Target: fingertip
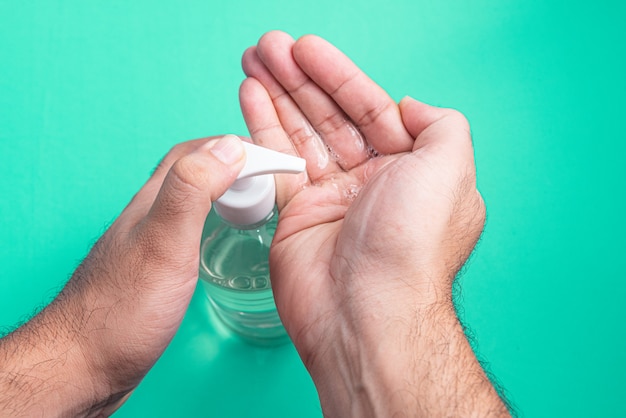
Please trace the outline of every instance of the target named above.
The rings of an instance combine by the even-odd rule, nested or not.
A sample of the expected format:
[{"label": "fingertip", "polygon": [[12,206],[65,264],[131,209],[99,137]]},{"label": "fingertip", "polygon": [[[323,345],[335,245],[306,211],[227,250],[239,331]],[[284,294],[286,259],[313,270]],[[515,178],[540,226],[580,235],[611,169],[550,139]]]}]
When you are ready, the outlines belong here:
[{"label": "fingertip", "polygon": [[290,36],[285,32],[281,30],[277,29],[273,29],[263,33],[259,39],[258,43],[265,39],[271,38],[275,36],[284,36],[282,35]]},{"label": "fingertip", "polygon": [[305,34],[300,37],[296,42],[297,45],[302,46],[312,43],[317,43],[321,42],[328,43],[328,42],[324,40],[325,39],[315,34]]},{"label": "fingertip", "polygon": [[240,101],[247,98],[251,94],[254,92],[257,86],[261,84],[254,76],[249,76],[241,82],[239,89],[239,97]]},{"label": "fingertip", "polygon": [[299,44],[306,43],[311,39],[319,38],[318,37],[318,36],[314,34],[309,33],[301,36],[296,40],[296,44]]},{"label": "fingertip", "polygon": [[427,127],[439,119],[446,115],[447,109],[432,106],[417,100],[407,95],[399,102],[399,106],[401,117],[406,129],[412,137],[416,138]]},{"label": "fingertip", "polygon": [[309,44],[316,41],[314,40],[319,37],[315,35],[311,34],[305,34],[296,40],[292,48],[294,58],[298,63],[299,56],[310,48]]},{"label": "fingertip", "polygon": [[[314,56],[325,51],[338,51],[343,54],[335,45],[318,35],[314,34],[305,34],[296,40],[292,48],[294,57],[297,62],[307,56],[310,55]],[[329,52],[333,54],[337,52]]]},{"label": "fingertip", "polygon": [[242,144],[242,140],[237,136],[232,134],[227,134],[220,139],[206,144],[203,147],[207,149],[214,157],[224,164],[230,166],[235,165],[244,159],[245,151]]},{"label": "fingertip", "polygon": [[276,30],[265,33],[260,39],[257,44],[257,54],[261,61],[265,63],[269,60],[273,53],[284,48],[291,48],[295,41],[288,33]]},{"label": "fingertip", "polygon": [[247,48],[242,55],[241,62],[242,70],[246,76],[251,76],[255,63],[259,62],[259,58],[257,52],[257,46],[252,46]]},{"label": "fingertip", "polygon": [[251,134],[256,132],[258,121],[260,115],[270,115],[277,118],[274,111],[269,93],[261,82],[254,77],[249,77],[241,83],[239,91],[239,100],[242,113]]},{"label": "fingertip", "polygon": [[399,102],[399,107],[404,107],[409,106],[413,103],[418,101],[408,95],[405,95]]},{"label": "fingertip", "polygon": [[288,42],[292,43],[295,42],[294,38],[286,32],[278,30],[272,30],[262,35],[257,44],[260,51],[268,47],[272,47],[276,43]]},{"label": "fingertip", "polygon": [[420,113],[419,109],[419,105],[423,104],[412,97],[407,95],[401,99],[398,105],[403,123],[406,129],[412,137],[417,137],[419,129],[416,123],[418,118],[417,117]]}]

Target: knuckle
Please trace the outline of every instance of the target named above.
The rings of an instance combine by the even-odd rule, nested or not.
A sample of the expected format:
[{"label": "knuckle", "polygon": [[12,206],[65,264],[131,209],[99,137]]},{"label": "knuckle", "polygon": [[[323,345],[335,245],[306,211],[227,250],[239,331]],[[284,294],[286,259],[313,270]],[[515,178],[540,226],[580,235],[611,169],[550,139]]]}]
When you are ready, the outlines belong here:
[{"label": "knuckle", "polygon": [[356,70],[338,82],[338,84],[330,89],[329,94],[331,97],[335,97],[338,95],[344,90],[349,87],[349,85],[353,83],[358,78],[361,73],[357,70]]},{"label": "knuckle", "polygon": [[365,111],[355,122],[360,128],[365,128],[375,123],[380,117],[382,115],[391,109],[396,104],[390,100],[385,100],[385,101],[378,103],[373,107]]},{"label": "knuckle", "polygon": [[297,96],[297,95],[305,90],[307,86],[308,86],[312,83],[307,79],[306,79],[294,84],[295,85],[289,87],[287,90],[289,94],[293,97]]},{"label": "knuckle", "polygon": [[187,143],[178,143],[170,148],[168,152],[167,152],[162,160],[162,162],[170,162],[169,166],[171,166],[176,160],[180,158],[181,154],[185,151],[188,145]]},{"label": "knuckle", "polygon": [[187,157],[183,157],[174,163],[168,174],[164,183],[159,193],[159,209],[156,213],[165,218],[183,213],[186,213],[192,210],[195,201],[194,197],[206,188],[200,172],[201,167],[197,162],[192,159]]},{"label": "knuckle", "polygon": [[179,159],[175,162],[170,170],[172,188],[182,191],[190,191],[192,192],[204,190],[207,184],[207,176],[204,176],[204,166],[195,158],[191,155],[189,155]]},{"label": "knuckle", "polygon": [[161,172],[166,173],[187,149],[189,147],[189,143],[180,143],[171,147],[169,150],[156,166],[153,171],[153,175]]},{"label": "knuckle", "polygon": [[450,108],[446,110],[446,117],[450,118],[457,125],[462,128],[469,133],[470,131],[470,125],[468,120],[466,116],[460,111],[455,109]]},{"label": "knuckle", "polygon": [[319,124],[319,130],[324,134],[328,135],[338,131],[344,127],[348,123],[346,117],[340,113],[334,112],[324,117]]},{"label": "knuckle", "polygon": [[292,143],[296,146],[300,146],[311,140],[313,138],[317,136],[317,134],[307,123],[306,125],[299,127],[291,132],[289,133],[289,137]]},{"label": "knuckle", "polygon": [[250,128],[250,134],[254,139],[256,143],[260,145],[264,145],[265,141],[263,140],[266,136],[269,137],[278,133],[282,132],[283,128],[278,122],[270,123],[265,125],[255,126]]}]

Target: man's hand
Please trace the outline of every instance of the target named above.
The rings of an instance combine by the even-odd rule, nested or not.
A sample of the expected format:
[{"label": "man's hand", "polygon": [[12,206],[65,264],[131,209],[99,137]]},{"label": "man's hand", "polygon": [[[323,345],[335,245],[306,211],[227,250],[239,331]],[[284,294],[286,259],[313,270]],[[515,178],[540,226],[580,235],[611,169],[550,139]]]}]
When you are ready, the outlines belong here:
[{"label": "man's hand", "polygon": [[507,411],[474,356],[455,314],[451,296],[452,281],[472,250],[481,233],[485,216],[484,204],[476,187],[472,143],[467,120],[456,111],[431,107],[406,97],[398,105],[336,48],[316,36],[305,36],[296,42],[283,32],[270,32],[244,54],[243,67],[248,77],[241,86],[240,97],[243,113],[254,142],[282,151],[296,153],[307,159],[308,178],[277,175],[280,217],[269,260],[275,297],[281,318],[316,384],[326,416],[454,415],[488,414],[505,415]]},{"label": "man's hand", "polygon": [[152,176],[110,228],[96,244],[57,298],[35,318],[0,341],[0,416],[98,416],[111,414],[136,386],[163,352],[178,328],[195,288],[198,274],[200,240],[204,222],[212,204],[232,183],[244,164],[244,152],[239,138],[227,136],[218,141],[204,139],[187,142],[174,147],[159,165]]}]

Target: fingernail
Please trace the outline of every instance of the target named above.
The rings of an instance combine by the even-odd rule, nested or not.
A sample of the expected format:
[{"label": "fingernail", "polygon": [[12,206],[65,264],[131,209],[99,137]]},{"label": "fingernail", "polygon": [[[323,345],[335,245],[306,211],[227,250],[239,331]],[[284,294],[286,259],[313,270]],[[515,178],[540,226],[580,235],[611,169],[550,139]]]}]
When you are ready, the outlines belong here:
[{"label": "fingernail", "polygon": [[210,152],[219,160],[225,164],[231,165],[241,159],[244,153],[244,149],[240,139],[236,135],[228,134],[223,137],[219,140],[210,148]]}]

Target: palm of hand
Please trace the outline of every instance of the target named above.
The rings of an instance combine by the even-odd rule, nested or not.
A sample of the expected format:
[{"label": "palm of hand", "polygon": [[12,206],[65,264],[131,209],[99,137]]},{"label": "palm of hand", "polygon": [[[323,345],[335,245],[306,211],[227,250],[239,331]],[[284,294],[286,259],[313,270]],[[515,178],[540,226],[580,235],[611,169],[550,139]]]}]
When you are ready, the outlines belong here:
[{"label": "palm of hand", "polygon": [[[243,59],[244,70],[249,77],[242,85],[240,96],[244,117],[255,142],[285,152],[294,152],[307,159],[308,179],[277,175],[278,203],[281,214],[270,257],[276,303],[286,328],[305,359],[324,338],[334,338],[333,331],[352,321],[348,318],[361,304],[380,299],[379,295],[400,290],[383,303],[395,302],[393,298],[404,297],[403,286],[420,287],[414,294],[431,295],[433,281],[409,282],[405,276],[418,275],[436,277],[447,274],[444,270],[457,262],[431,263],[432,259],[441,259],[446,246],[425,247],[426,242],[453,242],[450,259],[464,261],[464,249],[472,246],[481,228],[456,242],[447,232],[453,226],[452,215],[457,206],[463,207],[480,198],[475,189],[471,144],[464,119],[455,112],[432,108],[414,101],[397,104],[378,86],[365,76],[350,60],[329,44],[319,38],[309,36],[295,42],[286,34],[274,32],[264,36],[257,47],[247,50]],[[467,190],[458,190],[459,180],[466,175],[469,180]],[[367,150],[373,148],[385,156],[375,157]],[[451,155],[449,145],[461,150]]]},{"label": "palm of hand", "polygon": [[[370,226],[367,220],[384,216],[384,201],[391,198],[371,191],[369,187],[387,183],[393,170],[383,166],[398,157],[387,156],[374,158],[351,170],[315,184],[307,186],[295,194],[282,210],[280,220],[271,251],[270,262],[276,302],[286,327],[298,347],[314,344],[322,337],[329,322],[341,316],[340,310],[355,291],[345,279],[344,270],[353,268],[351,260],[368,260],[367,252],[384,244],[384,237],[376,232],[379,228]],[[362,240],[368,242],[370,246],[354,245]],[[368,176],[376,176],[375,180],[369,184]]]},{"label": "palm of hand", "polygon": [[[244,54],[243,67],[250,78],[243,83],[240,96],[243,112],[254,142],[285,152],[295,152],[307,159],[308,178],[285,175],[277,176],[280,219],[271,250],[270,263],[276,302],[285,326],[298,347],[306,347],[320,337],[328,319],[336,318],[343,300],[350,295],[341,292],[341,255],[354,258],[356,254],[347,254],[350,248],[336,246],[338,240],[352,242],[363,230],[360,219],[368,219],[362,214],[356,214],[354,221],[346,223],[344,218],[356,199],[363,202],[361,211],[367,211],[370,203],[382,198],[363,191],[371,177],[378,175],[384,165],[397,158],[396,152],[409,151],[413,142],[402,123],[397,106],[381,89],[368,79],[341,53],[319,38],[309,38],[312,48],[303,45],[300,63],[293,62],[294,41],[285,34],[273,32],[261,39],[258,48],[252,48]],[[342,85],[347,77],[356,81],[355,90],[364,87],[365,101],[371,102],[363,109],[348,103],[364,103],[351,97],[341,98],[341,91],[323,83],[317,84],[299,66],[320,63],[320,54],[327,54],[320,68],[308,68],[310,74],[327,73],[324,67],[340,61],[343,74],[336,80],[321,79],[326,83]],[[392,155],[375,158],[368,146]],[[354,119],[362,120],[357,130]],[[389,131],[395,138],[387,142]],[[328,94],[328,90],[335,90],[335,96]],[[372,109],[383,109],[375,115]],[[357,74],[356,78],[347,73]]]}]

